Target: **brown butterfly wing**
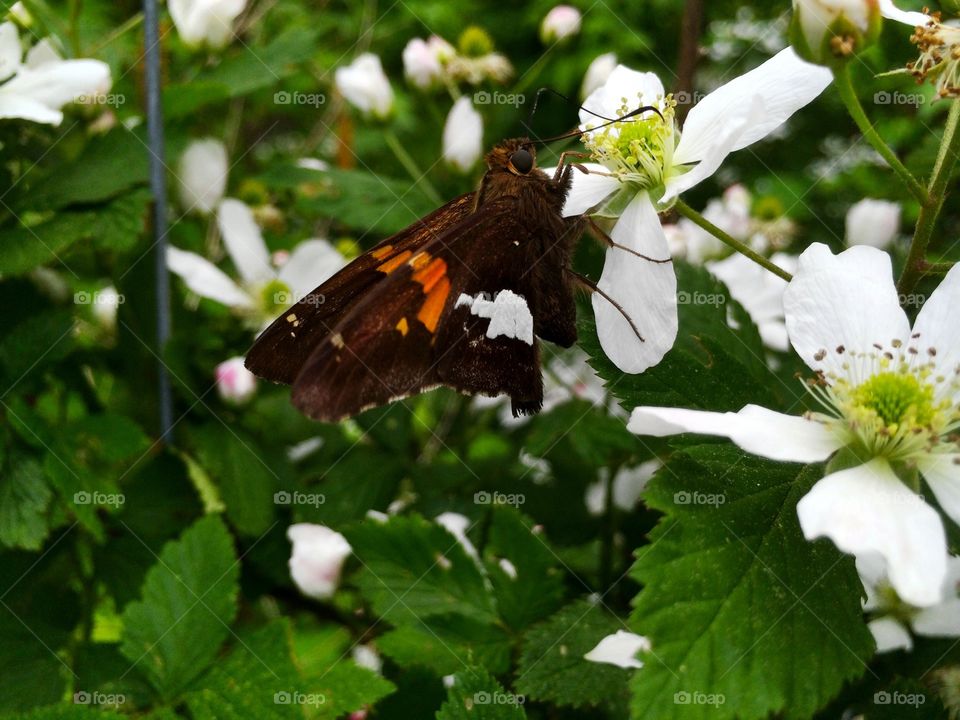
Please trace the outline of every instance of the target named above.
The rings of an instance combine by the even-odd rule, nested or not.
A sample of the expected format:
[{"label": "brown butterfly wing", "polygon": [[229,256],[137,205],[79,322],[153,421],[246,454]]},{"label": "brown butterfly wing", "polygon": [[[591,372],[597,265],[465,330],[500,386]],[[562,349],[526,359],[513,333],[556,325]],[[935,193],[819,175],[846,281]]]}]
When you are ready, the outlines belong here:
[{"label": "brown butterfly wing", "polygon": [[356,259],[296,303],[279,317],[259,336],[246,356],[246,367],[255,374],[270,381],[291,384],[320,341],[329,334],[366,293],[385,281],[388,275],[376,269],[394,259],[412,254],[461,221],[472,212],[475,202],[475,193],[468,193],[455,199],[382,242]]},{"label": "brown butterfly wing", "polygon": [[534,412],[541,407],[543,390],[537,339],[530,342],[504,335],[488,337],[489,319],[475,315],[467,305],[456,306],[461,295],[495,295],[507,289],[525,299],[536,323],[534,268],[544,247],[543,228],[508,205],[495,206],[485,205],[435,239],[401,265],[390,268],[389,276],[343,317],[332,334],[320,342],[294,382],[293,402],[302,412],[315,419],[333,421],[442,384],[470,394],[511,395],[515,412]]}]

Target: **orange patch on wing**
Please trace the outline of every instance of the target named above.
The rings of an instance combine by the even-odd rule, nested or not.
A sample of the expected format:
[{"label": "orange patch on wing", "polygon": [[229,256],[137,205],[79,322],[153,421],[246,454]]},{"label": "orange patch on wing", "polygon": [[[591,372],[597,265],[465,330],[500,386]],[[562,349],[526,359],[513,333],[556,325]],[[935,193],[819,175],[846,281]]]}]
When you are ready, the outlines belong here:
[{"label": "orange patch on wing", "polygon": [[406,317],[402,317],[395,327],[400,332],[402,336],[406,336],[409,330],[409,326]]},{"label": "orange patch on wing", "polygon": [[425,326],[430,333],[435,332],[451,288],[450,280],[441,275],[432,283],[423,305],[419,311],[417,317]]},{"label": "orange patch on wing", "polygon": [[410,264],[414,271],[418,271],[430,262],[431,256],[428,252],[422,251],[414,255],[410,261]]},{"label": "orange patch on wing", "polygon": [[371,251],[371,256],[377,260],[382,260],[390,255],[393,251],[393,245],[388,244],[380,248],[375,249]]},{"label": "orange patch on wing", "polygon": [[[429,294],[441,279],[445,279],[447,268],[446,262],[437,257],[424,266],[420,268],[413,274],[412,279],[423,286],[423,293]],[[449,281],[447,285],[449,289]]]},{"label": "orange patch on wing", "polygon": [[404,264],[412,255],[412,251],[408,250],[405,250],[378,266],[377,270],[386,274],[389,274]]}]

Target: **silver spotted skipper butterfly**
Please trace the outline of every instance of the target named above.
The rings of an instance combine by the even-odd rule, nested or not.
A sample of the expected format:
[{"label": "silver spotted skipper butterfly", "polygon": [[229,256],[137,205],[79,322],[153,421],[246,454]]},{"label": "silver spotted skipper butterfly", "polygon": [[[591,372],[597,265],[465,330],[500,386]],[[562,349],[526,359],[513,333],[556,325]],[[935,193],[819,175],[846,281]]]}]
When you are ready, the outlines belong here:
[{"label": "silver spotted skipper butterfly", "polygon": [[[509,395],[514,415],[538,413],[543,404],[543,389],[538,338],[566,348],[577,341],[575,291],[578,286],[601,293],[593,283],[571,270],[573,248],[585,230],[598,230],[583,216],[564,218],[561,211],[572,183],[573,166],[561,161],[553,178],[537,167],[533,140],[521,138],[503,142],[486,155],[487,170],[478,190],[456,198],[364,253],[277,318],[258,338],[246,356],[246,367],[261,378],[292,385],[292,404],[313,420],[334,421],[443,385],[469,395]],[[600,237],[608,246],[614,243],[604,235]]]}]

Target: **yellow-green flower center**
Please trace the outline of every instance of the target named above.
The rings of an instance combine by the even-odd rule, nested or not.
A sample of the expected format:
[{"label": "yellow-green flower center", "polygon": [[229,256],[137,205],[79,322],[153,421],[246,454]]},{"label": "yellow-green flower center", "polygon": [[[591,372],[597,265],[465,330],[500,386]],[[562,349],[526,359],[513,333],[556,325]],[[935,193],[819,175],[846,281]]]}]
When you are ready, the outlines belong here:
[{"label": "yellow-green flower center", "polygon": [[854,403],[864,410],[875,413],[889,431],[896,432],[897,428],[905,423],[915,426],[929,426],[936,414],[934,404],[934,389],[929,385],[921,382],[915,375],[892,372],[883,372],[872,377],[853,391],[852,396]]},{"label": "yellow-green flower center", "polygon": [[[674,109],[677,102],[669,95],[660,103],[662,116],[652,111],[593,130],[589,126],[583,140],[593,158],[621,180],[648,189],[663,186],[673,171],[672,160],[679,134],[674,126]],[[633,100],[623,99],[616,116],[625,116],[644,104],[639,96]]]},{"label": "yellow-green flower center", "polygon": [[259,289],[258,298],[258,311],[268,318],[272,318],[293,304],[295,300],[290,287],[283,281],[275,278],[267,282]]}]

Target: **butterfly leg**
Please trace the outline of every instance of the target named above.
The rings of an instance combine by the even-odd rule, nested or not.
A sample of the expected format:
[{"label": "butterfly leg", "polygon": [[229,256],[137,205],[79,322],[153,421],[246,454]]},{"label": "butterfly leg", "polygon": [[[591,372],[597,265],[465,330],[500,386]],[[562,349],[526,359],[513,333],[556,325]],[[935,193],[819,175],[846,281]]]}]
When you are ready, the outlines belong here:
[{"label": "butterfly leg", "polygon": [[569,268],[565,268],[566,272],[571,276],[575,283],[588,292],[597,293],[619,311],[626,320],[637,337],[641,342],[645,342],[645,340],[634,322],[619,303],[590,279],[575,271]]},{"label": "butterfly leg", "polygon": [[616,248],[627,252],[647,261],[658,264],[672,263],[672,258],[660,259],[656,259],[642,254],[612,240],[606,232],[590,217],[586,217],[586,231],[596,240],[602,245],[609,248]]},{"label": "butterfly leg", "polygon": [[585,173],[589,172],[585,167],[575,164],[566,165],[565,161],[567,157],[571,157],[582,160],[588,159],[592,156],[588,153],[576,151],[563,151],[560,156],[554,177],[554,182],[560,182],[563,178],[565,174],[570,172],[570,168],[576,167]]}]

